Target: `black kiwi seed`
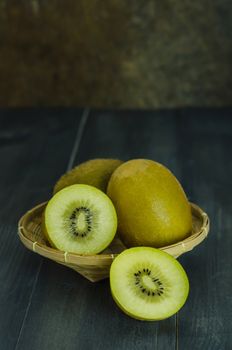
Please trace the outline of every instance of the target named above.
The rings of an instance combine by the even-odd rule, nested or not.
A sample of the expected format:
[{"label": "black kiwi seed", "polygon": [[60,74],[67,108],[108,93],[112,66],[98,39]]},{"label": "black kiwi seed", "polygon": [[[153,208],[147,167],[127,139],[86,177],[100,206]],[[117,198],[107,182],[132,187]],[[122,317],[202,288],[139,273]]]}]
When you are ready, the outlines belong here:
[{"label": "black kiwi seed", "polygon": [[[91,230],[92,218],[92,214],[89,208],[83,207],[85,206],[81,206],[79,207],[74,209],[70,217],[71,222],[70,223],[71,232],[76,236],[85,237]],[[78,232],[77,228],[76,227],[76,222],[78,218],[78,214],[82,211],[85,215],[86,226],[87,226],[85,231],[83,232]]]},{"label": "black kiwi seed", "polygon": [[141,274],[145,273],[149,276],[151,274],[151,270],[143,268],[142,273],[139,269],[135,274],[134,272],[135,280],[135,285],[139,287],[142,293],[146,293],[149,296],[157,296],[155,295],[162,296],[163,293],[164,295],[164,288],[162,282],[157,278],[151,277],[151,279],[156,285],[157,290],[148,289],[144,288],[143,284],[141,282],[140,284]]}]

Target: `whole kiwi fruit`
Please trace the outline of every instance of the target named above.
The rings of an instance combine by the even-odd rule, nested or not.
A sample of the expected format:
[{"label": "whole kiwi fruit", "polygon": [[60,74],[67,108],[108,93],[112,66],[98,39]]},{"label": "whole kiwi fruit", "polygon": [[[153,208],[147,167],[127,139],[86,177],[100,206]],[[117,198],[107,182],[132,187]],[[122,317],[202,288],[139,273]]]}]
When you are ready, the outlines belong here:
[{"label": "whole kiwi fruit", "polygon": [[117,167],[123,163],[121,160],[115,159],[100,158],[98,159],[92,159],[82,163],[72,169],[60,177],[60,178],[55,185],[53,192],[53,194],[57,193],[57,192],[66,187],[75,184],[85,184],[93,186],[105,192],[107,188],[108,182],[113,172]]},{"label": "whole kiwi fruit", "polygon": [[118,230],[122,240],[127,247],[140,246],[149,246],[158,248],[164,246],[172,244],[184,239],[190,235],[192,227],[192,223],[191,208],[184,191],[177,179],[165,166],[154,161],[145,159],[134,159],[124,163],[117,168],[112,175],[109,182],[107,192],[115,206],[118,218]]}]

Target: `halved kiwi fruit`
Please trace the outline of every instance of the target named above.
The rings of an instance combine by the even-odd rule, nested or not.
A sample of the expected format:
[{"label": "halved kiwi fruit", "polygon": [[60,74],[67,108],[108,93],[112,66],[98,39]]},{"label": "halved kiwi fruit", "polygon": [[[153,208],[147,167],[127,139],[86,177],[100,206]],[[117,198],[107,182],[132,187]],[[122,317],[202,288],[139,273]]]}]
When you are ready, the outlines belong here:
[{"label": "halved kiwi fruit", "polygon": [[112,174],[117,167],[123,163],[121,160],[115,159],[100,158],[98,159],[92,159],[80,164],[66,173],[60,177],[55,186],[53,192],[54,194],[66,187],[75,184],[87,184],[98,188],[104,192],[106,192],[107,185],[110,178]]},{"label": "halved kiwi fruit", "polygon": [[161,320],[169,317],[176,313],[184,304],[187,298],[189,290],[189,284],[187,276],[184,270],[178,261],[168,254],[155,248],[145,247],[134,247],[126,250],[117,256],[111,265],[110,274],[110,283],[112,295],[115,301],[122,310],[130,316],[137,319],[150,321],[155,320]]},{"label": "halved kiwi fruit", "polygon": [[45,210],[43,222],[43,228],[48,239],[52,246],[64,251],[87,255],[96,254],[105,249],[111,242],[115,235],[117,227],[117,218],[115,209],[110,199],[103,192],[92,186],[80,184],[66,187],[53,196],[48,203]]}]

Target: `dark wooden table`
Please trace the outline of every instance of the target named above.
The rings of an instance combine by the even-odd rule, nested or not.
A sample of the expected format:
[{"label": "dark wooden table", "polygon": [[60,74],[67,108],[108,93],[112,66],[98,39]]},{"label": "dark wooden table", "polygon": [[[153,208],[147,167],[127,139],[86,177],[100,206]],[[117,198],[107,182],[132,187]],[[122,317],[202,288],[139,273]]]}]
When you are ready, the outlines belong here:
[{"label": "dark wooden table", "polygon": [[[18,110],[1,110],[0,115],[0,315],[0,350],[16,349],[35,350],[54,349],[103,350],[107,349],[120,350],[166,350],[173,349],[188,350],[215,350],[232,349],[232,200],[232,164],[231,160],[232,144],[232,109],[195,109],[145,112],[141,111],[119,112],[64,109],[22,109]],[[30,252],[21,244],[17,235],[17,221],[24,212],[35,205],[49,198],[54,183],[61,174],[74,165],[85,160],[97,157],[117,157],[125,160],[131,158],[148,158],[156,160],[168,166],[181,181],[190,200],[198,204],[209,214],[211,221],[211,229],[208,237],[202,244],[180,258],[190,280],[190,294],[186,304],[177,315],[161,322],[142,322],[129,318],[118,309],[111,298],[108,280],[93,284],[71,270]]]}]

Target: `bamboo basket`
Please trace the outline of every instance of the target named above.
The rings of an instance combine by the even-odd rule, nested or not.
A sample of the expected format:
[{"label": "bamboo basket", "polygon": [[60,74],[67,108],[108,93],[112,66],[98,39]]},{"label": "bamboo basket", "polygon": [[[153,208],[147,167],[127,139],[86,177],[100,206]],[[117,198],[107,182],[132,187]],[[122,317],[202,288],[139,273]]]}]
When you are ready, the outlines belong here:
[{"label": "bamboo basket", "polygon": [[[92,282],[95,282],[107,278],[109,275],[110,266],[114,258],[122,251],[126,248],[121,241],[119,237],[116,236],[111,245],[100,254],[87,256],[61,251],[51,247],[43,235],[41,228],[41,221],[42,213],[47,203],[47,201],[35,207],[24,214],[19,221],[18,226],[18,233],[21,241],[27,248],[45,257],[55,261],[76,271]],[[191,250],[205,239],[209,231],[209,219],[206,213],[196,205],[191,203],[193,222],[193,229],[191,235],[184,240],[174,244],[160,248],[176,258],[182,254]]]}]

